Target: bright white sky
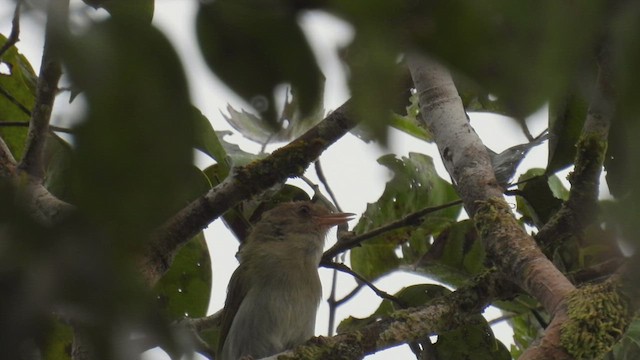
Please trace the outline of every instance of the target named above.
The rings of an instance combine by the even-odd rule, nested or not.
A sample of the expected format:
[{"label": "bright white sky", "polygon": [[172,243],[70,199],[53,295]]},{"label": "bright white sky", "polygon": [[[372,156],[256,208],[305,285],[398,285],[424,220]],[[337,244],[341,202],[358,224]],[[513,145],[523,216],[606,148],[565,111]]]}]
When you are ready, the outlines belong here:
[{"label": "bright white sky", "polygon": [[[344,211],[362,213],[368,202],[375,202],[382,193],[386,182],[391,176],[387,169],[377,164],[376,159],[384,154],[391,153],[406,157],[410,151],[425,153],[434,157],[440,173],[445,179],[449,178],[439,160],[436,147],[391,129],[389,147],[385,149],[375,144],[365,144],[351,135],[347,135],[324,153],[321,157],[326,176]],[[221,85],[205,65],[198,50],[193,23],[198,1],[170,0],[157,0],[154,24],[165,32],[180,54],[190,83],[192,100],[211,121],[216,130],[232,130],[220,114],[229,103],[238,109],[243,102]],[[327,80],[325,94],[325,109],[334,109],[348,99],[349,95],[342,68],[333,50],[348,43],[352,37],[352,29],[346,24],[324,14],[310,14],[300,19],[311,41]],[[237,264],[234,255],[237,249],[237,242],[221,222],[216,220],[206,231],[213,267],[213,292],[209,310],[212,314],[223,306],[226,291],[226,285]],[[527,141],[514,122],[504,117],[470,113],[474,128],[489,147],[498,152],[510,146]],[[42,43],[41,16],[35,19],[23,16],[19,47],[36,69],[39,65]],[[366,288],[352,301],[338,309],[336,326],[346,316],[366,317],[376,309],[381,300]],[[399,272],[379,280],[376,285],[388,293],[394,293],[407,285],[429,282],[425,277]],[[13,0],[0,0],[0,33],[9,34],[13,5]],[[414,356],[405,345],[370,356],[366,359],[410,359]],[[546,166],[546,146],[539,146],[533,150],[520,168],[526,169],[535,166],[542,167]],[[544,109],[528,120],[532,134],[539,134],[546,126],[546,113]],[[67,98],[63,97],[53,119],[54,124],[65,125],[69,123],[69,110],[65,105]],[[316,333],[320,335],[327,332],[328,307],[324,302],[319,310]],[[348,275],[339,275],[338,298],[350,291],[355,284]],[[493,328],[500,340],[508,344],[512,342],[512,332],[503,323]],[[237,135],[226,139],[238,143],[246,150],[257,152],[260,148]],[[327,297],[330,288],[331,270],[320,269]],[[145,359],[169,359],[159,351],[145,353]],[[497,317],[499,311],[489,309],[485,313],[489,319]],[[210,161],[205,156],[198,156],[199,163],[204,166]],[[326,244],[330,247],[335,240],[335,234],[331,234]],[[301,181],[293,182],[310,191]],[[312,180],[315,176],[312,169],[307,174]],[[77,118],[77,110],[71,117]]]}]

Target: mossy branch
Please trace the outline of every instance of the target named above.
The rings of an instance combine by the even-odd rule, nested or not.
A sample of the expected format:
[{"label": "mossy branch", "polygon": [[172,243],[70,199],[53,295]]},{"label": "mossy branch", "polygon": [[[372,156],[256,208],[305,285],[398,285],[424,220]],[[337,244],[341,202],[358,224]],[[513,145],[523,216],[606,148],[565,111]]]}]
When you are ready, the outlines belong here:
[{"label": "mossy branch", "polygon": [[580,233],[596,218],[599,189],[599,181],[606,153],[609,127],[615,111],[613,86],[611,84],[611,73],[606,59],[601,62],[596,85],[596,90],[591,101],[581,136],[577,144],[574,171],[568,176],[571,186],[569,198],[558,211],[536,235],[536,239],[543,248],[553,247],[562,243],[564,239]]}]

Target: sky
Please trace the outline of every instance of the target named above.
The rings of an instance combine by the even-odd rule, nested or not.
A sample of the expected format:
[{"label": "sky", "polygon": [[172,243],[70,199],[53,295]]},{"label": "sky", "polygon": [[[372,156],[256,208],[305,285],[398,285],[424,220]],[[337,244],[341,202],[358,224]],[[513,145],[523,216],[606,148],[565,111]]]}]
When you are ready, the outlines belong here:
[{"label": "sky", "polygon": [[[386,182],[392,176],[387,169],[377,164],[376,159],[385,154],[392,153],[405,157],[410,152],[420,152],[433,156],[440,175],[445,179],[449,178],[439,158],[436,147],[391,129],[387,149],[375,144],[366,144],[349,134],[328,149],[321,158],[325,174],[344,212],[362,213],[368,203],[375,202],[382,193]],[[244,103],[217,80],[204,63],[197,46],[194,25],[197,1],[177,0],[156,0],[154,24],[163,31],[172,42],[180,55],[188,78],[193,102],[211,121],[215,130],[232,130],[221,114],[228,104],[240,109]],[[326,77],[325,106],[327,110],[335,109],[349,98],[344,71],[334,50],[349,43],[354,34],[349,25],[326,14],[315,13],[303,16],[300,20]],[[227,282],[238,263],[234,257],[238,243],[220,221],[214,221],[205,232],[212,257],[213,275],[213,288],[209,313],[218,311],[224,303]],[[471,123],[487,146],[497,152],[526,141],[515,122],[505,117],[471,113]],[[18,48],[32,63],[36,70],[41,54],[41,16],[24,16]],[[361,291],[355,299],[338,309],[336,326],[346,316],[367,317],[377,308],[381,300],[371,291],[366,289]],[[407,273],[397,273],[378,280],[375,285],[389,293],[395,293],[406,285],[431,282],[423,277]],[[79,117],[77,108],[72,109],[65,105],[66,98],[57,102],[51,124],[66,126]],[[367,357],[368,360],[376,360],[405,358],[410,359],[414,356],[405,345]],[[522,169],[546,166],[546,146],[539,146],[533,150],[522,165]],[[13,0],[0,0],[0,33],[9,34]],[[546,109],[542,109],[528,120],[531,132],[536,135],[546,127]],[[327,335],[328,307],[324,301],[319,308],[316,335]],[[338,298],[350,291],[356,283],[347,275],[339,274]],[[505,324],[500,324],[493,329],[499,339],[509,346],[512,341],[512,333]],[[244,150],[258,152],[259,146],[244,140],[239,134],[225,138],[231,142],[237,142]],[[325,297],[329,294],[332,271],[320,269]],[[155,349],[145,354],[147,360],[168,358]],[[202,155],[197,155],[198,166],[204,167],[213,162]],[[499,311],[489,308],[484,314],[490,319],[499,316]],[[311,193],[311,189],[299,180],[292,182]],[[336,241],[333,232],[327,240],[327,249]],[[305,174],[314,179],[313,169]],[[354,226],[357,221],[351,221],[350,226]],[[516,203],[511,197],[508,202]],[[80,1],[72,0],[72,4]]]}]

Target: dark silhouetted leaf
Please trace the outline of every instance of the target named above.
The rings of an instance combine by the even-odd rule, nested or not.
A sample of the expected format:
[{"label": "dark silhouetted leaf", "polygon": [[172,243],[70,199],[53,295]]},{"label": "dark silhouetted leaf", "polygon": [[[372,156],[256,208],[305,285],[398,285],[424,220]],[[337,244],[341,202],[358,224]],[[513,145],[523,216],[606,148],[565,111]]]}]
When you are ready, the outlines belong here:
[{"label": "dark silhouetted leaf", "polygon": [[208,64],[218,77],[250,103],[272,129],[279,129],[281,125],[277,118],[274,91],[277,86],[283,84],[290,84],[297,95],[300,109],[303,115],[309,115],[319,102],[321,91],[321,74],[309,45],[297,22],[296,12],[284,2],[257,2],[246,0],[220,0],[212,2],[201,2],[196,21],[198,40],[203,54]]},{"label": "dark silhouetted leaf", "polygon": [[410,2],[407,18],[400,20],[407,32],[407,38],[425,52],[449,65],[455,71],[481,84],[485,92],[492,94],[504,105],[507,113],[516,118],[521,119],[542,107],[548,100],[566,89],[579,71],[584,70],[592,56],[592,44],[599,32],[603,1],[595,1],[572,4],[550,0],[534,0],[514,2],[509,0],[492,0],[479,2],[449,1],[427,2]]},{"label": "dark silhouetted leaf", "polygon": [[[131,240],[143,237],[176,209],[184,205],[184,199],[191,189],[183,177],[191,171],[194,140],[194,115],[181,65],[174,50],[166,38],[155,28],[135,22],[121,21],[115,18],[94,25],[82,35],[71,39],[66,43],[64,59],[74,85],[82,89],[86,97],[88,108],[85,119],[77,128],[75,134],[77,156],[75,164],[74,191],[78,200],[77,205],[91,218],[98,221],[116,234],[119,240],[131,246]],[[149,56],[153,56],[154,61],[149,61]]]},{"label": "dark silhouetted leaf", "polygon": [[153,19],[155,0],[137,0],[133,1],[129,0],[82,0],[87,4],[95,8],[103,8],[107,11],[114,17],[120,19],[133,19],[142,23],[151,23],[152,17]]},{"label": "dark silhouetted leaf", "polygon": [[551,102],[549,108],[549,133],[550,135],[547,173],[552,174],[569,166],[574,162],[576,151],[576,145],[579,139],[587,114],[588,103],[582,94],[570,94],[562,98]]}]

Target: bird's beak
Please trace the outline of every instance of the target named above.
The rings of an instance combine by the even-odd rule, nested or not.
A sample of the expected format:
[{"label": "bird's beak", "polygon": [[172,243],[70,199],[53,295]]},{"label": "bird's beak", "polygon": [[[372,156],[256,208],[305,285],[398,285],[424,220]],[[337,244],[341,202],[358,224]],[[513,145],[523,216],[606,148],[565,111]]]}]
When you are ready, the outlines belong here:
[{"label": "bird's beak", "polygon": [[353,219],[356,214],[350,213],[333,213],[314,217],[315,222],[319,225],[325,226],[329,226],[329,227],[337,225],[344,223]]}]

